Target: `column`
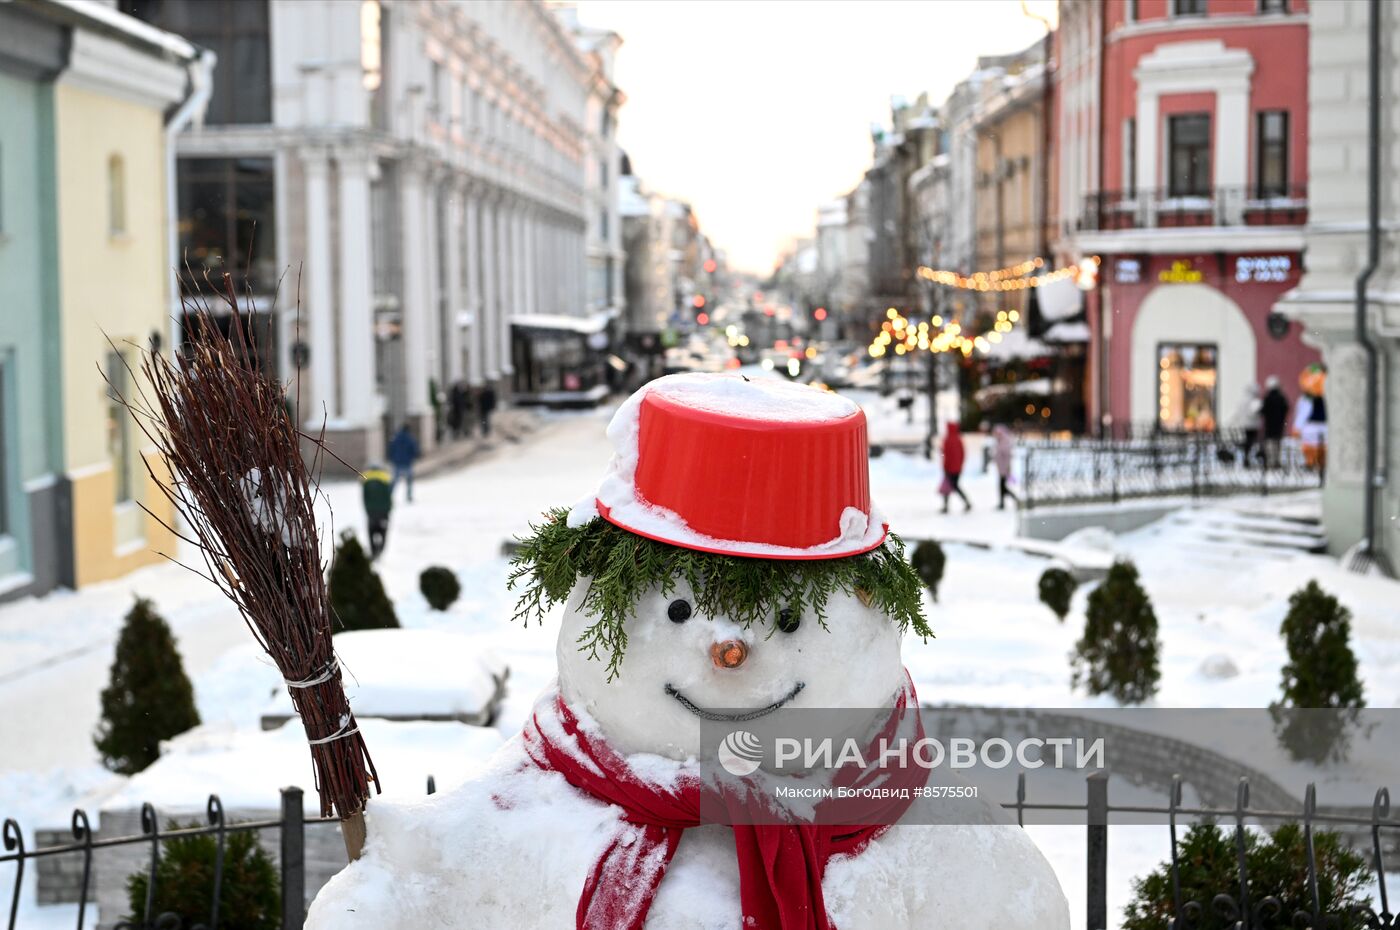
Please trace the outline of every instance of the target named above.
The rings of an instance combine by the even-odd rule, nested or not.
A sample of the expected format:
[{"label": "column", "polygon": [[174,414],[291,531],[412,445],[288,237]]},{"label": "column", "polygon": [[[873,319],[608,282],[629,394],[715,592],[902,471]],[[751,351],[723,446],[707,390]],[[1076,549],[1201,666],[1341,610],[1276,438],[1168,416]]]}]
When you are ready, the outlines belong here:
[{"label": "column", "polygon": [[444,382],[441,389],[446,397],[452,386],[462,379],[464,371],[462,329],[460,320],[464,307],[462,280],[463,267],[462,256],[463,190],[460,181],[454,176],[443,189],[448,198],[445,205],[444,256],[445,301]]},{"label": "column", "polygon": [[537,261],[535,246],[535,237],[537,216],[533,208],[524,212],[522,234],[524,260],[523,264],[525,296],[523,312],[529,315],[538,314]]},{"label": "column", "polygon": [[338,419],[339,409],[335,391],[336,377],[336,351],[333,307],[331,246],[329,221],[328,161],[325,150],[309,149],[301,152],[305,182],[307,253],[306,279],[310,326],[310,361],[312,380],[312,398],[303,407],[307,428],[319,428],[324,419]]},{"label": "column", "polygon": [[369,161],[366,152],[337,155],[339,186],[339,321],[341,381],[341,400],[339,416],[349,426],[373,425],[376,414],[376,365],[373,326],[373,270],[371,246],[371,219]]},{"label": "column", "polygon": [[431,413],[431,400],[428,389],[430,380],[440,383],[442,378],[442,356],[445,329],[441,269],[440,241],[442,233],[440,224],[443,175],[436,168],[426,174],[423,192],[424,246],[420,264],[425,278],[425,306],[427,313],[425,366],[416,373],[416,377],[423,382],[423,392],[428,404],[424,412]]},{"label": "column", "polygon": [[497,272],[496,201],[493,193],[481,204],[481,252],[483,300],[481,318],[484,376],[489,383],[500,378],[500,365],[498,353],[499,340],[494,336],[498,321]]},{"label": "column", "polygon": [[423,178],[420,166],[406,160],[402,164],[400,190],[402,227],[403,303],[401,314],[401,335],[403,355],[402,384],[395,386],[405,399],[404,409],[410,418],[428,413],[426,374],[429,369],[428,345],[430,341],[427,282],[423,271],[425,243],[425,221],[423,205]]},{"label": "column", "polygon": [[469,332],[467,370],[469,383],[474,387],[480,387],[484,380],[484,365],[483,361],[484,343],[482,336],[484,328],[484,304],[482,298],[482,277],[480,215],[480,198],[479,189],[473,185],[468,187],[466,195],[464,248],[467,267],[467,308],[473,320]]},{"label": "column", "polygon": [[500,244],[501,266],[501,306],[498,318],[498,348],[501,372],[504,377],[514,373],[511,350],[511,321],[516,314],[519,300],[517,272],[519,263],[514,233],[516,210],[514,198],[502,203],[498,217],[498,240]]}]

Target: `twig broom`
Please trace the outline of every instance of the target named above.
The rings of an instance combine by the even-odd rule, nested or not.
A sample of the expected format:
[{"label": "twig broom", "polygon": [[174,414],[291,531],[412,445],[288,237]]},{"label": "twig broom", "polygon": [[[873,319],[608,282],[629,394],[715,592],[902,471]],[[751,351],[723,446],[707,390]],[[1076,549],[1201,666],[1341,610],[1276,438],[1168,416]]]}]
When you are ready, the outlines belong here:
[{"label": "twig broom", "polygon": [[[146,468],[188,528],[188,536],[149,510],[169,531],[200,549],[207,571],[186,565],[215,584],[235,603],[252,633],[282,674],[308,740],[323,817],[338,816],[349,858],[358,858],[365,839],[364,808],[378,776],[348,702],[332,644],[332,619],[315,511],[325,436],[305,436],[291,419],[285,387],[259,370],[253,337],[245,327],[231,279],[226,273],[217,286],[205,279],[228,314],[227,334],[197,286],[182,286],[181,306],[197,334],[173,360],[154,349],[144,352],[132,397],[119,397],[170,467],[170,477],[158,476],[149,460]],[[317,449],[309,468],[302,454],[303,438]]]}]

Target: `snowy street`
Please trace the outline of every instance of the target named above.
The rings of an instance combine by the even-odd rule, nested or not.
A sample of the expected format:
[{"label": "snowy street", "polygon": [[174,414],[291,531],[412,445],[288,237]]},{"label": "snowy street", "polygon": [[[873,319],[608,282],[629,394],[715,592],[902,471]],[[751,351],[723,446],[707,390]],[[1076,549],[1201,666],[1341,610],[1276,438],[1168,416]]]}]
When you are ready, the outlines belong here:
[{"label": "snowy street", "polygon": [[[7,605],[0,612],[0,813],[32,828],[62,825],[73,806],[99,807],[125,780],[101,769],[91,740],[115,634],[134,593],[151,597],[174,629],[204,724],[254,732],[279,689],[277,678],[232,609],[211,585],[174,564],[136,572],[119,582]],[[507,696],[495,727],[504,737],[517,733],[536,696],[554,675],[557,615],[544,628],[510,625],[513,596],[505,588],[508,564],[500,548],[546,508],[571,504],[595,487],[610,452],[603,432],[610,409],[586,413],[546,415],[544,424],[520,444],[502,444],[464,469],[416,482],[414,503],[396,503],[387,550],[377,566],[404,627],[463,633],[480,652],[510,666]],[[1132,534],[1061,544],[1068,553],[1105,545],[1137,562],[1161,623],[1164,673],[1156,707],[1263,707],[1276,698],[1283,651],[1277,632],[1289,592],[1313,577],[1354,611],[1354,641],[1371,703],[1384,706],[1400,698],[1393,685],[1400,662],[1400,629],[1393,623],[1397,583],[1349,576],[1331,559],[1205,538],[1210,527],[1229,523],[1230,510],[1221,505],[1185,510]],[[941,515],[937,466],[908,455],[890,452],[870,462],[873,497],[903,537],[948,540],[948,566],[938,603],[925,603],[936,640],[907,639],[903,657],[925,702],[1044,707],[1111,706],[1071,690],[1066,657],[1079,633],[1088,585],[1082,586],[1063,625],[1036,598],[1036,579],[1050,561],[1006,545],[1013,541],[1014,513],[996,511],[996,477],[983,473],[974,447],[965,481],[974,509]],[[1123,828],[1121,848],[1112,860],[1111,902],[1121,901],[1128,877],[1161,858],[1162,846],[1147,828]],[[1035,834],[1055,863],[1073,906],[1080,906],[1082,828],[1039,828]],[[462,579],[463,597],[445,613],[430,611],[417,587],[418,573],[430,564],[447,565]],[[326,487],[336,530],[364,531],[356,484],[334,482]],[[447,758],[393,788],[417,792],[428,774],[451,778],[462,763]],[[1251,508],[1309,506],[1306,498],[1251,502]],[[876,431],[886,414],[873,395],[865,398]],[[258,789],[256,772],[237,777],[242,795]],[[200,797],[208,789],[188,784],[184,793]],[[279,785],[272,776],[264,789],[271,798]]]}]

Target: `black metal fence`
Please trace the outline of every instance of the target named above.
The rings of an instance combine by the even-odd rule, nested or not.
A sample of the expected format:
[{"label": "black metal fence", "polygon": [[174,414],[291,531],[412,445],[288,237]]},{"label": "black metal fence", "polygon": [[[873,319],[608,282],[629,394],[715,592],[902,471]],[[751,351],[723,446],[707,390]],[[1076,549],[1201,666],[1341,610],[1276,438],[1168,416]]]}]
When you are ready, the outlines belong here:
[{"label": "black metal fence", "polygon": [[[1386,856],[1400,838],[1400,820],[1391,816],[1389,790],[1377,790],[1370,812],[1319,811],[1315,786],[1308,785],[1301,808],[1293,811],[1251,808],[1248,779],[1240,779],[1234,807],[1188,807],[1182,805],[1183,781],[1175,776],[1166,806],[1120,805],[1110,802],[1108,774],[1100,772],[1088,776],[1084,804],[1034,802],[1028,798],[1026,775],[1019,776],[1016,798],[1003,804],[1023,827],[1035,811],[1051,812],[1061,823],[1066,812],[1082,815],[1086,833],[1086,930],[1107,930],[1111,925],[1108,905],[1109,828],[1116,813],[1140,824],[1144,815],[1159,817],[1164,826],[1162,861],[1169,861],[1173,893],[1171,915],[1163,930],[1189,930],[1202,925],[1209,912],[1235,930],[1251,930],[1288,925],[1303,930],[1334,928],[1396,928],[1399,924],[1388,899]],[[3,825],[4,855],[0,855],[0,864],[15,863],[16,870],[8,917],[7,930],[21,930],[17,918],[26,864],[44,857],[80,853],[83,858],[83,881],[76,926],[83,930],[94,854],[111,847],[149,844],[150,856],[145,906],[138,920],[117,923],[118,930],[218,930],[220,918],[225,839],[234,832],[280,831],[283,929],[303,927],[305,891],[305,830],[308,825],[335,826],[339,821],[303,816],[301,788],[283,789],[280,818],[227,824],[219,798],[211,795],[207,808],[207,826],[161,831],[156,810],[148,803],[141,808],[142,833],[136,835],[95,839],[83,810],[75,811],[72,818],[73,842],[28,850],[18,823],[8,818]],[[217,840],[209,920],[184,927],[180,917],[169,913],[152,913],[161,843],[177,838],[212,834]],[[1277,897],[1253,895],[1246,851],[1247,830],[1287,823],[1299,824],[1304,831],[1306,908],[1287,914]],[[1230,885],[1206,901],[1186,899],[1181,891],[1178,828],[1183,824],[1205,821],[1232,825],[1238,856]],[[1336,830],[1366,849],[1376,882],[1374,902],[1343,913],[1325,912],[1315,837],[1321,830]],[[436,789],[430,777],[428,794]]]},{"label": "black metal fence", "polygon": [[1087,195],[1078,228],[1087,231],[1214,226],[1237,226],[1304,225],[1308,215],[1307,188],[1302,184],[1290,184],[1270,190],[1238,186],[1213,188],[1194,192],[1184,192],[1163,188],[1093,192]]},{"label": "black metal fence", "polygon": [[1195,498],[1233,494],[1267,494],[1321,487],[1322,474],[1306,465],[1300,446],[1292,440],[1260,441],[1241,430],[1224,429],[1212,432],[1172,433],[1129,430],[1123,438],[1081,438],[1024,442],[1024,507],[1097,502],[1116,503],[1133,498],[1183,496]]}]

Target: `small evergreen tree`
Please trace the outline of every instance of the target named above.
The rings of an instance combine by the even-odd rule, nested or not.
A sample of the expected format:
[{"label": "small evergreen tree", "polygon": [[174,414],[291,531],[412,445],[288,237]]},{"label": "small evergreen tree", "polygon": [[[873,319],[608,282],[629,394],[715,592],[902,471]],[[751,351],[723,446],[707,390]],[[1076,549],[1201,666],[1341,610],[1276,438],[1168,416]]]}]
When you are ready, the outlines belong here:
[{"label": "small evergreen tree", "polygon": [[1156,693],[1160,677],[1159,661],[1158,622],[1150,601],[1140,584],[1138,572],[1132,563],[1124,561],[1113,564],[1105,580],[1089,594],[1084,635],[1077,643],[1072,658],[1074,687],[1084,684],[1091,695],[1110,693],[1122,704],[1142,703]]},{"label": "small evergreen tree", "polygon": [[1365,706],[1363,687],[1358,675],[1358,661],[1349,643],[1351,612],[1313,580],[1290,596],[1289,609],[1280,627],[1289,659],[1282,669],[1282,700],[1272,707],[1279,738],[1297,759],[1319,763],[1344,757],[1347,749],[1347,729],[1359,709]]},{"label": "small evergreen tree", "polygon": [[1039,580],[1039,596],[1041,601],[1054,612],[1058,619],[1063,622],[1069,611],[1073,594],[1078,584],[1069,572],[1061,568],[1052,567],[1045,570]]},{"label": "small evergreen tree", "polygon": [[171,630],[148,599],[138,597],[126,617],[117,642],[108,685],[101,693],[102,714],[94,742],[107,769],[129,775],[141,771],[159,758],[159,743],[200,724],[191,683],[185,673]]},{"label": "small evergreen tree", "polygon": [[[1294,926],[1293,914],[1311,911],[1305,832],[1296,824],[1285,824],[1270,835],[1251,830],[1245,836],[1251,912],[1264,897],[1276,897],[1282,906],[1277,915],[1264,911],[1261,921],[1249,920],[1249,926],[1258,930],[1286,930]],[[1235,832],[1207,824],[1192,825],[1177,846],[1181,901],[1201,904],[1200,918],[1190,924],[1192,930],[1231,930],[1238,925],[1211,906],[1216,895],[1228,895],[1238,903],[1240,885]],[[1344,846],[1339,834],[1319,830],[1313,834],[1321,911],[1340,920],[1325,925],[1343,930],[1361,930],[1366,924],[1347,910],[1365,904],[1364,890],[1371,875],[1366,857]],[[1124,910],[1123,930],[1157,930],[1169,926],[1175,906],[1170,862],[1165,862],[1147,876],[1133,880],[1133,898]]]},{"label": "small evergreen tree", "polygon": [[440,566],[433,566],[424,570],[420,575],[420,591],[433,609],[444,612],[459,598],[461,589],[457,577],[450,569]]},{"label": "small evergreen tree", "polygon": [[935,539],[918,542],[911,553],[911,564],[936,603],[938,599],[938,589],[944,574],[946,563],[946,556],[940,544]]},{"label": "small evergreen tree", "polygon": [[[127,880],[128,902],[131,912],[125,919],[133,926],[154,925],[160,915],[171,913],[181,918],[181,927],[203,926],[210,921],[217,845],[214,835],[175,837],[165,842],[156,870],[155,892],[148,925],[140,922],[145,915],[148,875],[145,869],[132,874]],[[219,911],[219,926],[242,930],[278,930],[281,926],[281,891],[279,874],[271,859],[258,843],[254,831],[241,831],[226,834]],[[180,825],[171,823],[169,830],[179,829]]]},{"label": "small evergreen tree", "polygon": [[361,630],[400,627],[393,605],[363,548],[352,531],[347,531],[342,534],[334,555],[329,575],[328,588],[331,607],[343,630]]}]

